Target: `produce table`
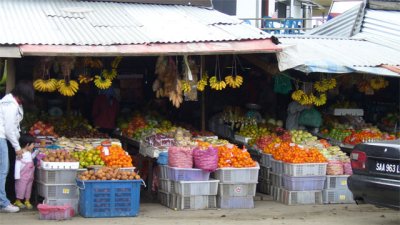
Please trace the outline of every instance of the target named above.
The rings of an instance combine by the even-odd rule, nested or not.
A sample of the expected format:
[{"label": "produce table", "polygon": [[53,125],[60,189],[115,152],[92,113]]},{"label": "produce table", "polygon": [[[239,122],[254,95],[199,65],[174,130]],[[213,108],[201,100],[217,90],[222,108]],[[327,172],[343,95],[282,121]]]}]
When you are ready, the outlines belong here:
[{"label": "produce table", "polygon": [[114,133],[113,136],[121,141],[122,146],[129,154],[134,155],[138,154],[139,153],[140,143],[137,141],[131,138],[129,138],[118,133]]}]

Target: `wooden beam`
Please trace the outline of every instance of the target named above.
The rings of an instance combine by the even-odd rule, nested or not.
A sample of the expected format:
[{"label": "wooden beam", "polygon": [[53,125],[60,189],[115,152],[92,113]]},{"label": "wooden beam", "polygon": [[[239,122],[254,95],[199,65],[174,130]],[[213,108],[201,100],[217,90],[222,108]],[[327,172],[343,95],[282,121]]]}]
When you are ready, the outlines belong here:
[{"label": "wooden beam", "polygon": [[14,89],[15,85],[15,64],[14,59],[10,59],[10,58],[6,60],[7,72],[6,90],[6,93],[9,93]]}]

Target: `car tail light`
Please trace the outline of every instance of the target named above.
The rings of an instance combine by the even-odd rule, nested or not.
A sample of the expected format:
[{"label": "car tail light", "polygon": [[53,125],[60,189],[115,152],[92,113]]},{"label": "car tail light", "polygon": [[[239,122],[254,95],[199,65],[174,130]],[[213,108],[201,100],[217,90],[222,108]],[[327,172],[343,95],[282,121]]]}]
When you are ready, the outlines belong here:
[{"label": "car tail light", "polygon": [[366,168],[367,157],[366,153],[358,150],[353,150],[350,156],[352,169],[365,170]]}]

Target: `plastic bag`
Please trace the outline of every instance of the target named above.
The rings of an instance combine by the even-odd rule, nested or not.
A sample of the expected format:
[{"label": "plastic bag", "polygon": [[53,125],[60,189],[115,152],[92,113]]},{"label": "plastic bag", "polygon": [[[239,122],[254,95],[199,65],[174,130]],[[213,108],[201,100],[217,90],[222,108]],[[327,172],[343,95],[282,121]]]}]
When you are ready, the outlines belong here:
[{"label": "plastic bag", "polygon": [[320,113],[314,108],[310,108],[312,109],[306,109],[302,111],[300,115],[298,120],[298,124],[301,125],[312,127],[320,127],[322,124],[322,117]]},{"label": "plastic bag", "polygon": [[194,162],[195,168],[198,168],[207,171],[211,172],[215,171],[218,167],[218,151],[217,149],[213,147],[206,148],[208,149],[195,148],[193,151]]},{"label": "plastic bag", "polygon": [[189,147],[180,147],[172,146],[174,147],[169,147],[168,154],[168,164],[170,167],[187,168],[193,168],[193,149]]},{"label": "plastic bag", "polygon": [[350,162],[345,162],[343,163],[344,173],[346,175],[352,175],[353,173],[352,169],[351,164]]},{"label": "plastic bag", "polygon": [[327,175],[343,175],[343,163],[341,161],[337,160],[330,160],[332,161],[328,161],[327,170]]},{"label": "plastic bag", "polygon": [[274,92],[277,93],[283,94],[287,94],[292,90],[292,86],[289,76],[285,74],[279,74],[274,76]]}]

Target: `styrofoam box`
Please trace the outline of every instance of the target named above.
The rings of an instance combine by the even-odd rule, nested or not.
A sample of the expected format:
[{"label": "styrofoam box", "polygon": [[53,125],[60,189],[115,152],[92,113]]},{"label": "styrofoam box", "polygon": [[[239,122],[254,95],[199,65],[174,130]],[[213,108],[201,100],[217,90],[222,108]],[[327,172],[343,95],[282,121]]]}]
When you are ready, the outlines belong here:
[{"label": "styrofoam box", "polygon": [[219,186],[218,191],[218,195],[222,197],[227,196],[234,197],[238,197],[255,196],[256,193],[257,183],[220,183]]},{"label": "styrofoam box", "polygon": [[257,185],[257,192],[265,194],[271,194],[271,185],[269,181],[263,180],[259,180],[259,183]]},{"label": "styrofoam box", "polygon": [[185,196],[173,194],[171,194],[170,201],[170,208],[180,210],[208,209],[212,209],[217,207],[216,197],[215,195],[191,196]]},{"label": "styrofoam box", "polygon": [[160,165],[158,166],[159,170],[159,178],[164,179],[168,179],[168,166],[164,165]]},{"label": "styrofoam box", "polygon": [[76,184],[77,170],[47,170],[40,168],[39,167],[37,174],[37,181],[48,184]]},{"label": "styrofoam box", "polygon": [[260,167],[261,166],[269,168],[271,167],[271,164],[272,154],[261,153]]},{"label": "styrofoam box", "polygon": [[52,170],[57,169],[62,169],[66,170],[70,169],[74,170],[79,169],[79,162],[46,162],[42,160],[41,159],[40,164],[41,168],[46,169],[44,170],[48,169]]},{"label": "styrofoam box", "polygon": [[362,109],[358,109],[354,108],[354,109],[341,108],[338,108],[334,109],[334,110],[333,114],[337,116],[349,115],[354,116],[363,116],[364,114],[364,110]]},{"label": "styrofoam box", "polygon": [[270,176],[271,168],[268,168],[261,165],[260,167],[259,174],[259,179],[268,180],[270,179]]},{"label": "styrofoam box", "polygon": [[77,187],[76,184],[45,184],[41,182],[37,182],[38,192],[39,195],[45,198],[54,199],[76,199],[78,198],[78,194],[79,192]]},{"label": "styrofoam box", "polygon": [[157,194],[157,197],[160,203],[160,204],[165,206],[170,207],[171,195],[171,193],[169,193],[162,191],[159,190]]},{"label": "styrofoam box", "polygon": [[256,167],[238,168],[221,168],[217,169],[214,173],[214,178],[218,180],[222,183],[257,183],[258,181],[258,176],[260,167],[257,163]]},{"label": "styrofoam box", "polygon": [[314,204],[322,204],[322,191],[289,191],[285,189],[282,189],[282,197],[281,202],[288,205],[295,205]]},{"label": "styrofoam box", "polygon": [[241,209],[254,208],[254,198],[253,196],[239,197],[221,196],[218,196],[217,199],[217,204],[218,208],[227,209]]},{"label": "styrofoam box", "polygon": [[305,163],[297,164],[287,163],[283,163],[284,169],[284,174],[291,176],[325,176],[326,174],[327,163]]},{"label": "styrofoam box", "polygon": [[234,137],[235,140],[239,142],[247,144],[250,139],[251,139],[250,137],[246,137],[239,135],[235,134]]},{"label": "styrofoam box", "polygon": [[177,194],[185,196],[206,195],[217,195],[218,190],[218,186],[219,180],[209,180],[207,181],[178,181],[174,182],[174,193]]},{"label": "styrofoam box", "polygon": [[352,192],[348,189],[338,189],[334,190],[323,190],[323,203],[326,204],[341,204],[339,203],[348,204],[355,203]]},{"label": "styrofoam box", "polygon": [[348,189],[347,180],[349,176],[350,175],[326,175],[327,178],[325,182],[324,189],[342,189],[346,190]]},{"label": "styrofoam box", "polygon": [[55,199],[45,198],[43,202],[43,203],[54,206],[62,206],[69,205],[74,209],[75,215],[77,215],[79,211],[78,210],[79,202],[79,198],[73,199]]},{"label": "styrofoam box", "polygon": [[291,191],[300,191],[317,190],[321,190],[324,188],[324,184],[326,179],[326,176],[310,176],[298,177],[283,175],[283,187],[288,190]]},{"label": "styrofoam box", "polygon": [[272,172],[276,174],[283,174],[284,170],[283,162],[278,160],[271,159],[270,161],[271,163],[271,172]]},{"label": "styrofoam box", "polygon": [[271,172],[270,174],[270,178],[271,184],[278,187],[282,187],[283,185],[283,175],[279,174],[276,174]]},{"label": "styrofoam box", "polygon": [[165,179],[159,178],[159,186],[161,191],[171,193],[169,192],[174,192],[175,188],[174,187],[175,182],[172,181],[168,179]]}]

